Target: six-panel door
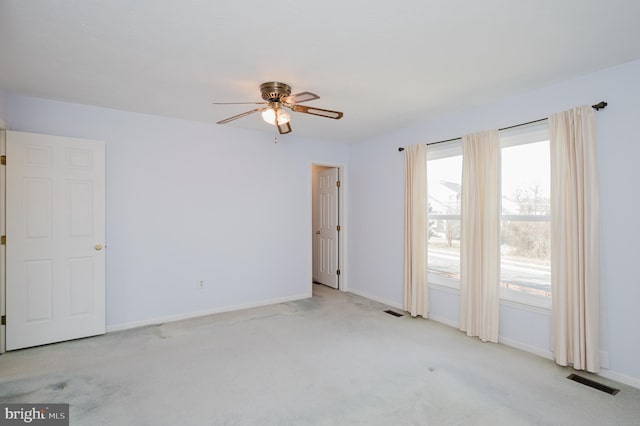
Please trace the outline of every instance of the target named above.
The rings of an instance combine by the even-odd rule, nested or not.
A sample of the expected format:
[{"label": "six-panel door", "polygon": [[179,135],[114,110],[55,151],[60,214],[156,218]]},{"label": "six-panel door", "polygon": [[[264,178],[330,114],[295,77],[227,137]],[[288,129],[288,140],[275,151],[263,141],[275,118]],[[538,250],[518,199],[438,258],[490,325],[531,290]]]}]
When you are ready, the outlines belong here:
[{"label": "six-panel door", "polygon": [[7,246],[7,270],[6,281],[7,311],[6,338],[7,350],[16,349],[101,334],[105,331],[105,142],[20,132],[7,131]]}]

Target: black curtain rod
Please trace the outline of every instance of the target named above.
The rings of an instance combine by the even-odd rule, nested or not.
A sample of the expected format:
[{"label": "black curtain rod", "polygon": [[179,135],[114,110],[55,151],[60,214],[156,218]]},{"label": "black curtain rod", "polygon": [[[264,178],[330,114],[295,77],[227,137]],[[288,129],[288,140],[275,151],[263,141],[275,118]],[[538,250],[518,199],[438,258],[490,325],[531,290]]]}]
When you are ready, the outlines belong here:
[{"label": "black curtain rod", "polygon": [[[540,119],[528,122],[510,126],[498,129],[502,131],[531,124],[547,120],[547,118],[542,118],[544,119]],[[608,105],[608,102],[602,101],[592,106],[596,111],[603,109]],[[460,137],[455,138],[434,142],[428,143],[425,145],[432,145],[449,142],[459,140],[462,138]],[[398,147],[398,151],[401,152],[406,149],[403,147]]]}]

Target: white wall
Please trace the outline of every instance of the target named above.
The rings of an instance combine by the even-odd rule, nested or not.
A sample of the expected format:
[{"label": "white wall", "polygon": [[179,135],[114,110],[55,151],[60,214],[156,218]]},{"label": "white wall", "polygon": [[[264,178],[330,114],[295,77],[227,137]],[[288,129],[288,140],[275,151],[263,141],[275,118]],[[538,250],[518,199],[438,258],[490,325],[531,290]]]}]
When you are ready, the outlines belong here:
[{"label": "white wall", "polygon": [[7,126],[8,119],[7,102],[7,95],[6,91],[0,88],[0,129],[5,129]]},{"label": "white wall", "polygon": [[[347,162],[347,146],[296,138],[294,134],[282,138],[274,145],[272,135],[225,126],[187,121],[13,95],[7,98],[10,129],[58,135],[106,140],[107,236],[107,326],[111,330],[145,323],[283,300],[311,297],[311,162]],[[197,282],[202,279],[206,283],[201,289]]]},{"label": "white wall", "polygon": [[[609,102],[609,106],[596,114],[601,210],[601,297],[603,362],[610,368],[602,374],[640,387],[640,336],[636,315],[640,301],[640,277],[637,266],[637,246],[640,241],[640,228],[636,217],[640,207],[637,185],[640,180],[640,169],[637,165],[640,154],[640,137],[636,128],[640,114],[640,60],[523,94],[431,118],[417,125],[349,147],[350,175],[349,266],[351,290],[399,306],[402,302],[403,199],[403,155],[397,152],[397,147],[458,137],[473,131],[504,127],[545,117],[552,113],[584,104],[593,104],[602,100]],[[501,341],[547,356],[550,352],[550,331],[548,314],[539,310],[526,310],[516,305],[502,303],[500,311]],[[454,325],[458,323],[458,295],[432,288],[430,304],[432,318]]]}]

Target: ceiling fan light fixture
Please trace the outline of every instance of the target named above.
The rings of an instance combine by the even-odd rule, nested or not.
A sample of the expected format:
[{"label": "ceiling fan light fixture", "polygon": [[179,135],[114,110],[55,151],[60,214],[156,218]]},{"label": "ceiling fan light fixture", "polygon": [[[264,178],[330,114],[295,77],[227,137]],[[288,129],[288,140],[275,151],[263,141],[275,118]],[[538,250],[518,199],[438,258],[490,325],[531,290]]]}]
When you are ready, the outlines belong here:
[{"label": "ceiling fan light fixture", "polygon": [[288,123],[290,120],[290,116],[287,112],[282,109],[277,109],[269,108],[262,112],[262,117],[264,121],[272,125],[276,125],[276,114],[277,116],[277,120],[280,125]]},{"label": "ceiling fan light fixture", "polygon": [[343,112],[305,106],[300,104],[302,103],[319,99],[319,96],[310,92],[300,92],[291,96],[291,87],[285,83],[277,82],[265,82],[260,85],[260,89],[263,101],[255,102],[214,102],[214,104],[246,104],[261,105],[261,106],[237,115],[232,116],[217,122],[217,124],[225,124],[258,112],[262,112],[262,119],[269,124],[276,126],[277,130],[280,134],[286,134],[291,133],[290,116],[287,110],[299,113],[308,114],[327,118],[338,119],[342,118]]}]

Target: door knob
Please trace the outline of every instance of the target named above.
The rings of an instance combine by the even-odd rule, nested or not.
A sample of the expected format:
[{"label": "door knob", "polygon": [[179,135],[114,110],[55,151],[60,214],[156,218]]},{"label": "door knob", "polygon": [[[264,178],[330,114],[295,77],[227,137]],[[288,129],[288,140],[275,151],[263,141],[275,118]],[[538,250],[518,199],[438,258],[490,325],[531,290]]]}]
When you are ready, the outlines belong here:
[{"label": "door knob", "polygon": [[96,251],[100,251],[102,249],[102,245],[100,244],[96,244],[94,247],[94,248]]},{"label": "door knob", "polygon": [[318,230],[317,232],[316,230],[316,234],[318,234],[318,235],[322,232]]}]

